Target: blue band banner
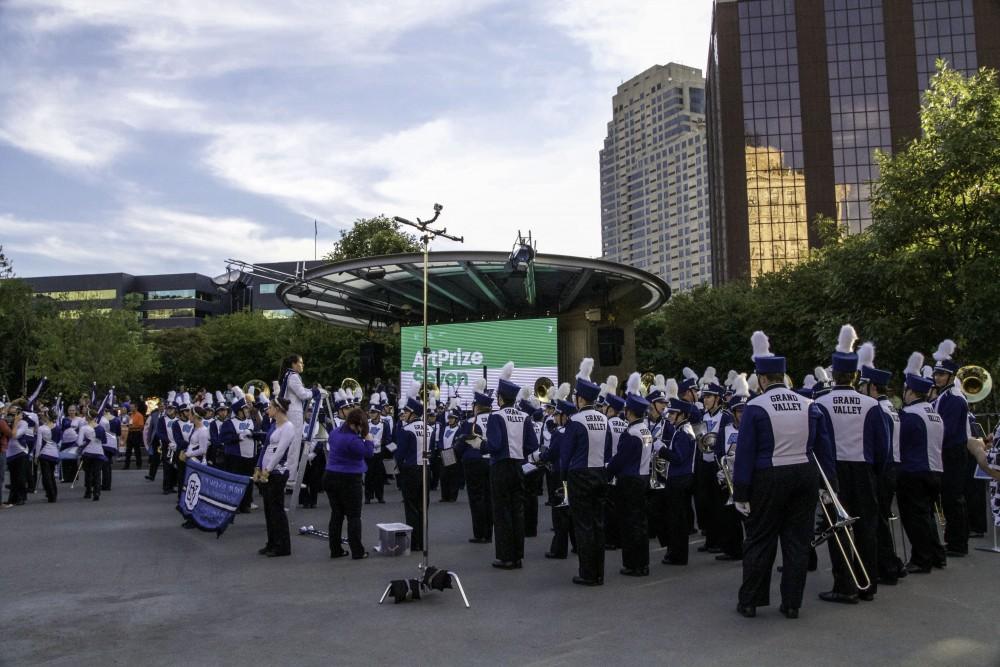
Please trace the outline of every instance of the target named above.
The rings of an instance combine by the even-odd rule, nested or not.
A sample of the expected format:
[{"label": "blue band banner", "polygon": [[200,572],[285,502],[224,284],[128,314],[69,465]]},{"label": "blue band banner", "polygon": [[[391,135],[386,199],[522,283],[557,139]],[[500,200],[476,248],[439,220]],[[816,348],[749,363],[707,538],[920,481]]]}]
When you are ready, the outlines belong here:
[{"label": "blue band banner", "polygon": [[185,470],[184,489],[178,504],[178,509],[184,517],[191,520],[202,530],[214,531],[220,536],[232,521],[240,503],[251,481],[250,477],[231,473],[192,461],[187,461]]}]

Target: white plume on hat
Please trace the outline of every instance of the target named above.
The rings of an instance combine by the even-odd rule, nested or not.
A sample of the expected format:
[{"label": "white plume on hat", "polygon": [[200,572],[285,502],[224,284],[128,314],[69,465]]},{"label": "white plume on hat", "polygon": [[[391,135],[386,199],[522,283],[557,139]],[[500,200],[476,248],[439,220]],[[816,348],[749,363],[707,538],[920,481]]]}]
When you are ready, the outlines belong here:
[{"label": "white plume on hat", "polygon": [[858,349],[858,355],[859,367],[865,367],[874,368],[875,348],[873,342],[864,342]]},{"label": "white plume on hat", "polygon": [[381,391],[379,395],[380,402],[385,403],[389,402],[388,401],[388,397],[385,391]]},{"label": "white plume on hat", "polygon": [[664,389],[665,398],[668,400],[677,398],[679,389],[678,384],[676,380],[671,378],[666,381]]},{"label": "white plume on hat", "polygon": [[814,369],[814,373],[816,381],[820,383],[828,383],[832,380],[827,372],[823,367],[818,366]]},{"label": "white plume on hat", "polygon": [[486,377],[478,377],[473,384],[473,391],[477,393],[484,393],[486,388],[487,382]]},{"label": "white plume on hat", "polygon": [[614,375],[609,375],[606,382],[601,385],[601,395],[607,395],[605,394],[615,395],[616,393],[619,382],[618,377]]},{"label": "white plume on hat", "polygon": [[372,393],[370,397],[369,404],[371,406],[377,406],[380,402],[380,397],[379,393]]},{"label": "white plume on hat", "polygon": [[700,380],[700,384],[705,385],[714,383],[718,385],[718,380],[716,368],[712,366],[708,366]]},{"label": "white plume on hat", "polygon": [[234,400],[245,399],[246,396],[242,389],[239,385],[234,384],[231,388],[234,398]]},{"label": "white plume on hat", "polygon": [[225,404],[225,399],[223,394],[220,390],[215,392],[216,401],[221,404]]},{"label": "white plume on hat", "polygon": [[333,397],[335,402],[341,402],[345,400],[344,391],[338,388],[334,393]]},{"label": "white plume on hat", "polygon": [[626,385],[626,394],[635,395],[639,394],[641,385],[641,375],[637,372],[633,372],[628,377]]},{"label": "white plume on hat", "polygon": [[275,379],[272,383],[272,396],[278,396],[280,393],[280,383],[276,380]]},{"label": "white plume on hat", "polygon": [[255,388],[253,385],[249,385],[251,386],[248,386],[246,394],[245,393],[244,398],[249,397],[250,401],[248,402],[252,402],[254,398],[255,394]]},{"label": "white plume on hat", "polygon": [[654,375],[654,387],[660,391],[664,391],[666,387],[666,381],[665,377],[661,374]]},{"label": "white plume on hat", "polygon": [[688,367],[684,367],[682,370],[682,374],[685,379],[693,380],[697,383],[698,379],[698,375],[692,369]]},{"label": "white plume on hat", "polygon": [[913,375],[920,376],[924,360],[924,355],[919,352],[913,352],[909,357],[906,367],[904,370],[904,375]]},{"label": "white plume on hat", "polygon": [[857,334],[853,326],[849,324],[846,324],[841,327],[838,337],[838,342],[836,348],[836,352],[844,354],[848,354],[854,352],[854,346],[858,338]]},{"label": "white plume on hat", "polygon": [[563,382],[556,390],[554,396],[554,400],[566,400],[569,395],[571,390],[569,382]]},{"label": "white plume on hat", "polygon": [[354,391],[354,396],[355,400],[359,403],[363,400],[364,393],[362,387],[357,387]]},{"label": "white plume on hat", "polygon": [[515,366],[513,361],[509,361],[502,367],[499,375],[501,379],[507,380],[509,381],[511,379]]},{"label": "white plume on hat", "polygon": [[731,369],[727,372],[727,377],[724,384],[727,388],[732,388],[735,380],[739,374],[735,370]]},{"label": "white plume on hat", "polygon": [[400,410],[401,410],[405,408],[407,404],[407,397],[404,395],[398,399],[397,405]]},{"label": "white plume on hat", "polygon": [[531,396],[532,388],[526,385],[521,387],[518,393],[517,397],[517,401],[528,400]]},{"label": "white plume on hat", "polygon": [[585,358],[581,361],[576,378],[591,381],[591,374],[594,366],[594,362],[593,358]]},{"label": "white plume on hat", "polygon": [[770,349],[769,339],[764,332],[758,330],[753,333],[751,337],[752,353],[752,359],[760,357],[769,357],[774,356]]},{"label": "white plume on hat", "polygon": [[928,365],[924,365],[921,370],[922,377],[929,379],[933,377],[933,368]]},{"label": "white plume on hat", "polygon": [[172,390],[168,392],[167,397],[167,403],[169,404],[173,404],[175,400],[176,396],[176,392]]},{"label": "white plume on hat", "polygon": [[755,393],[759,392],[760,387],[758,378],[756,373],[754,373],[749,376],[748,381],[748,385],[749,389]]},{"label": "white plume on hat", "polygon": [[817,383],[816,377],[812,374],[808,374],[804,377],[802,387],[805,389],[812,389]]},{"label": "white plume on hat", "polygon": [[459,401],[457,397],[452,397],[448,404],[448,410],[456,410],[459,406]]},{"label": "white plume on hat", "polygon": [[953,340],[947,339],[940,343],[937,349],[932,355],[934,360],[938,362],[951,359],[957,347]]},{"label": "white plume on hat", "polygon": [[744,373],[739,373],[733,379],[732,386],[734,395],[748,397],[749,395],[749,386],[746,374]]}]

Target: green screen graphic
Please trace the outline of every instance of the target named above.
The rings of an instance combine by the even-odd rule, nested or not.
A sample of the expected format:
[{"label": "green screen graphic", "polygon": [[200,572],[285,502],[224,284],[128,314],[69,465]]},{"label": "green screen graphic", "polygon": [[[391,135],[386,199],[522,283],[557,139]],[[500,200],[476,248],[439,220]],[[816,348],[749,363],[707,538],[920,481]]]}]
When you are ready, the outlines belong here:
[{"label": "green screen graphic", "polygon": [[[501,367],[510,360],[515,364],[513,380],[517,384],[531,386],[538,377],[543,376],[555,380],[557,373],[557,320],[553,318],[520,320],[488,321],[429,326],[429,343],[428,369],[431,382],[437,382],[439,368],[441,400],[446,401],[453,396],[458,396],[461,406],[468,407],[472,397],[472,386],[476,379],[483,376],[484,365],[487,371],[488,389],[495,389]],[[404,327],[401,332],[401,389],[404,393],[413,382],[421,382],[423,377],[423,327]]]}]

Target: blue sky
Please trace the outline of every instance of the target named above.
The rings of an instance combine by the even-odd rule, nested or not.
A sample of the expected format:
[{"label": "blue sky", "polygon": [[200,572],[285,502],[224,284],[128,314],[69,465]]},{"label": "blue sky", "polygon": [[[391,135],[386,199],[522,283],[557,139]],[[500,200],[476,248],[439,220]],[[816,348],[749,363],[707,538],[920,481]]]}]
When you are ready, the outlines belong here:
[{"label": "blue sky", "polygon": [[356,218],[379,214],[426,217],[435,201],[445,205],[442,222],[472,249],[508,249],[518,230],[532,230],[542,252],[597,256],[600,251],[598,155],[611,113],[611,98],[618,83],[653,65],[674,61],[704,69],[711,9],[709,0],[631,2],[443,0],[336,2],[240,0],[0,0],[0,213],[0,242],[22,276],[120,271],[141,273],[186,271],[219,274],[228,256],[257,262],[313,258],[312,219],[318,219],[321,255]]}]

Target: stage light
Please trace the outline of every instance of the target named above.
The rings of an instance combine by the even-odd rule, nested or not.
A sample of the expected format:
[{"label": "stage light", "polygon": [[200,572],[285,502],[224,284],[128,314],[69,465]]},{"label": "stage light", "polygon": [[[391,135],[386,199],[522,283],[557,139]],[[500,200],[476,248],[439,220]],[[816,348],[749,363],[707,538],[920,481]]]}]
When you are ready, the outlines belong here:
[{"label": "stage light", "polygon": [[525,243],[519,243],[514,249],[511,254],[509,261],[511,268],[516,271],[524,271],[533,260],[535,255],[534,249],[529,245]]}]

